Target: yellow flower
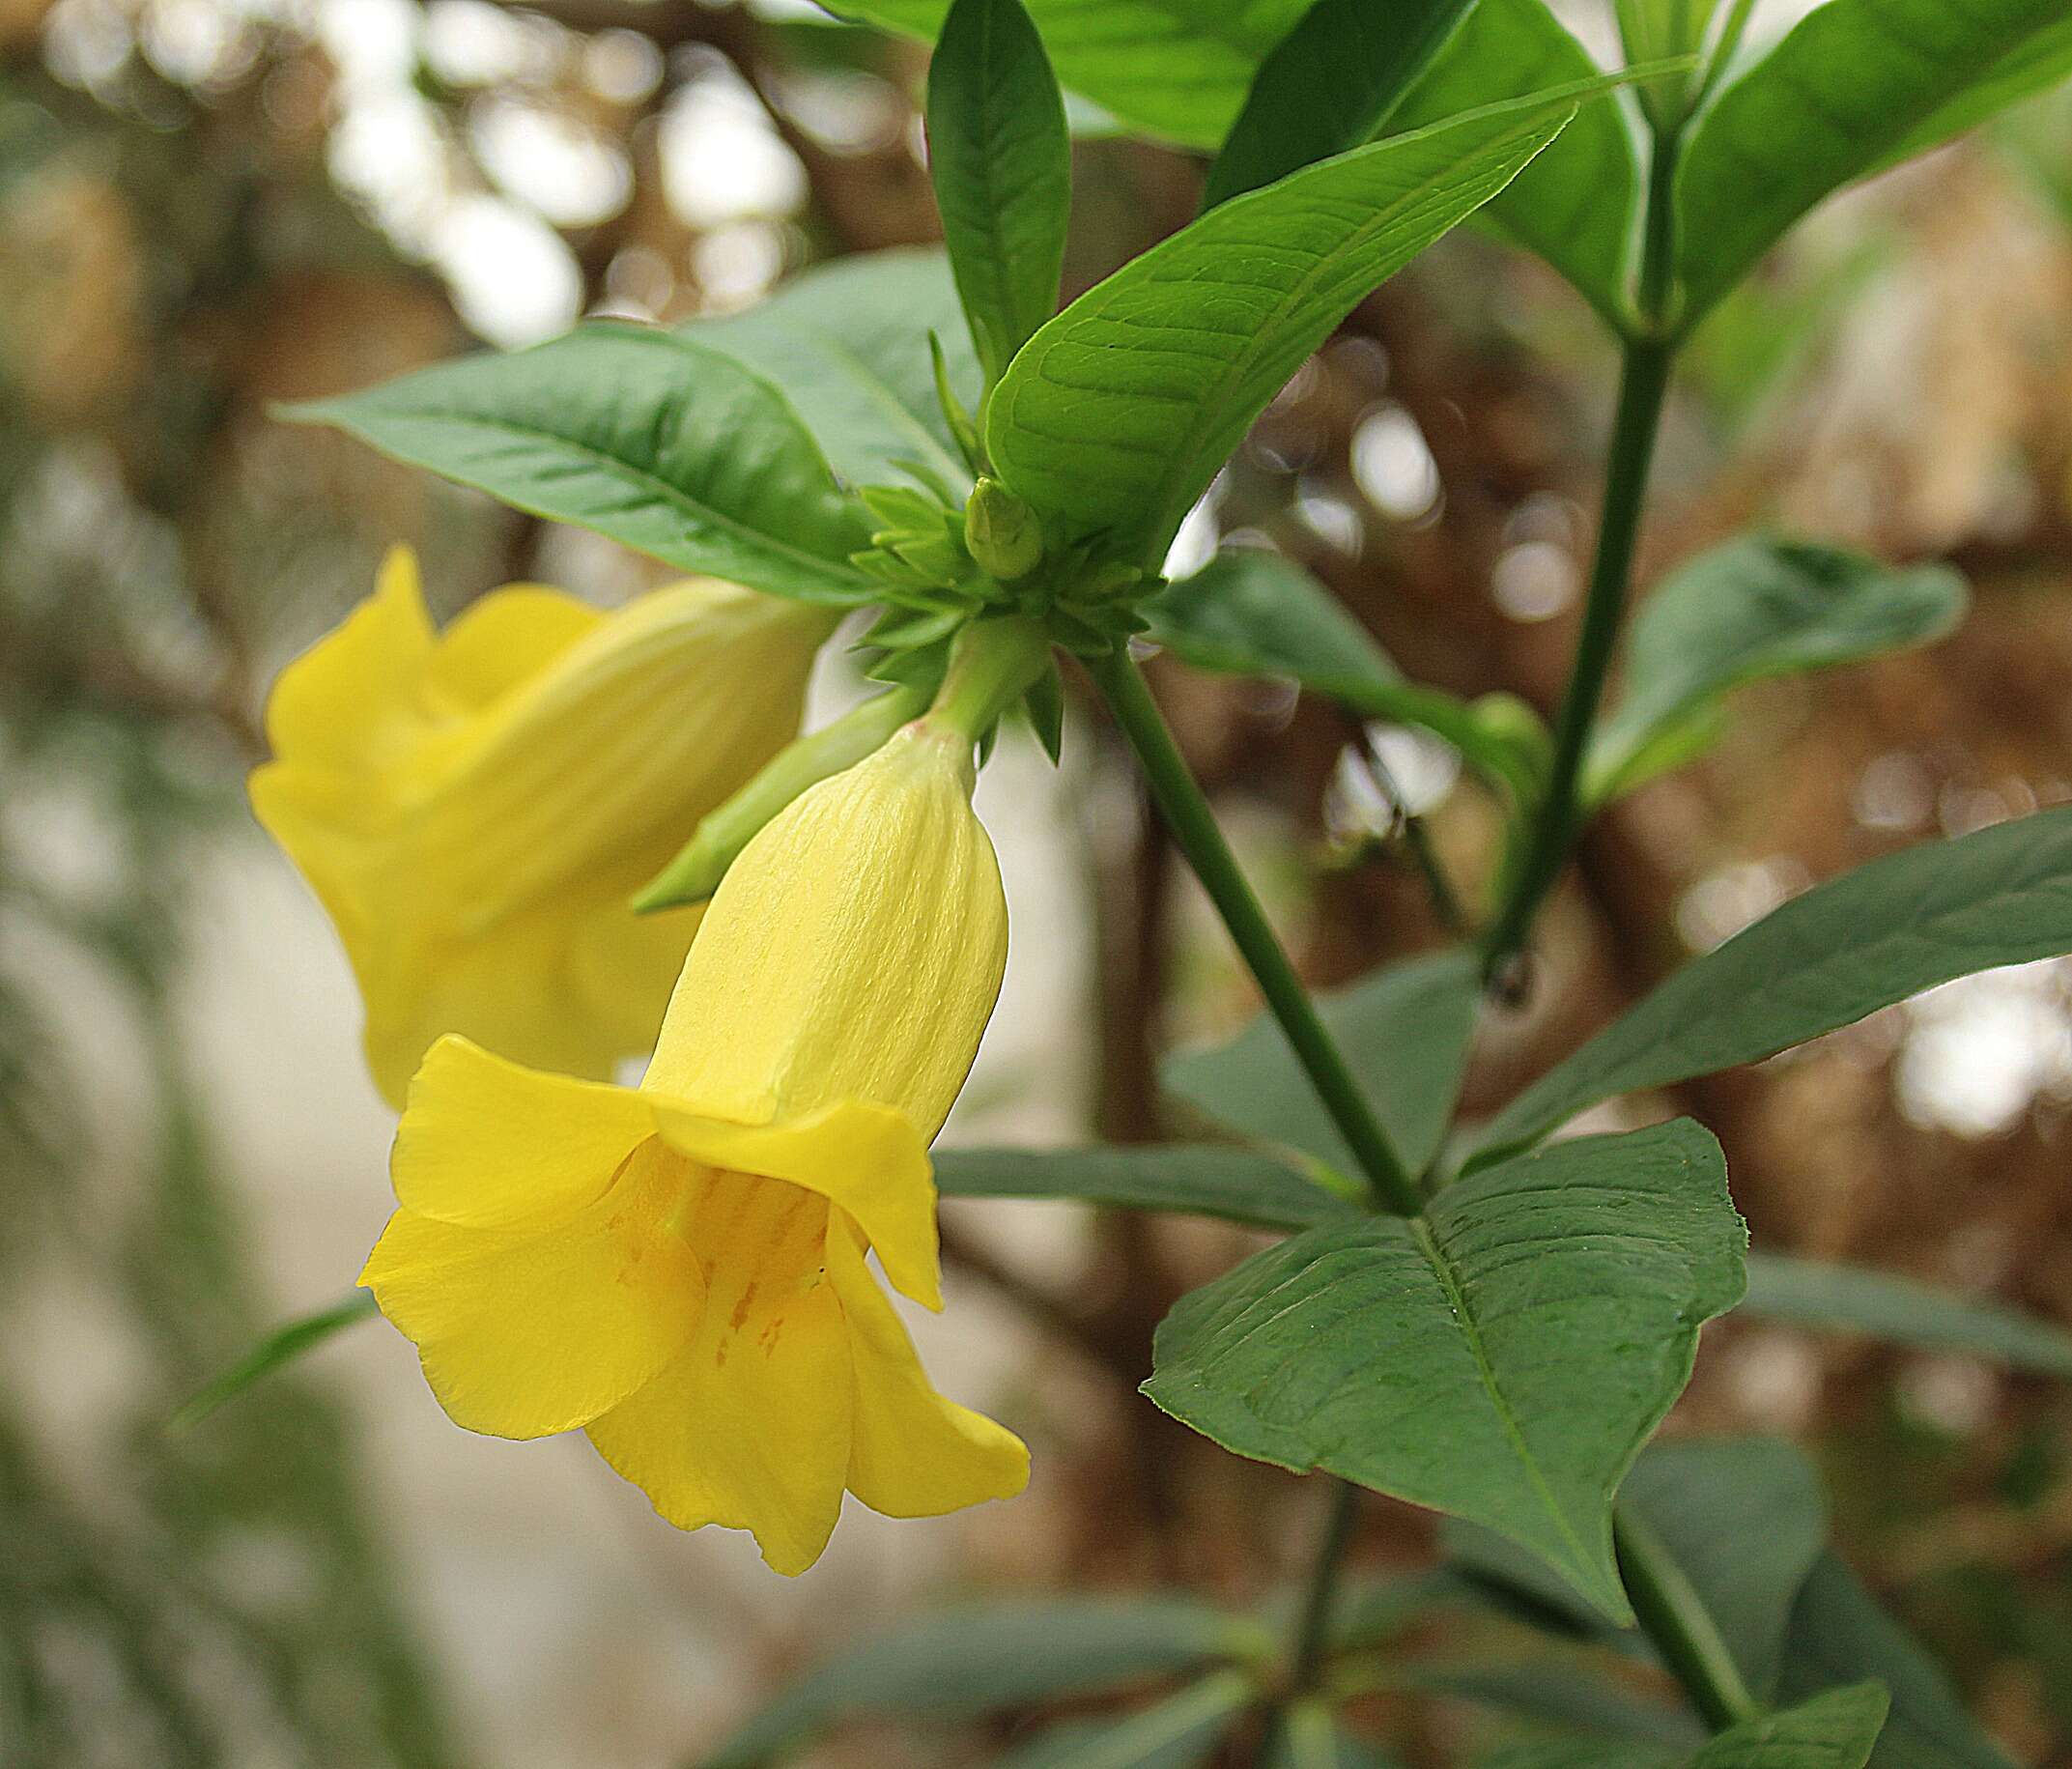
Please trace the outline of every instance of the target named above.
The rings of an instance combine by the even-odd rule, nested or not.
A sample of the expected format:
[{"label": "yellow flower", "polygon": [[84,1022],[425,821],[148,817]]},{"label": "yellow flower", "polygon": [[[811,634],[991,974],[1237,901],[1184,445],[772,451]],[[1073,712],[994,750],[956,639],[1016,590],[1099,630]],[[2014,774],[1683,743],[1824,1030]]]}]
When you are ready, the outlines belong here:
[{"label": "yellow flower", "polygon": [[584,1427],[597,1450],[680,1528],[715,1524],[752,1529],[769,1564],[790,1575],[814,1563],[833,1529],[845,1491],[891,1516],[931,1516],[1022,1490],[1028,1452],[1000,1426],[937,1395],[864,1257],[872,1248],[892,1285],[927,1307],[940,1307],[934,1187],[925,1152],[969,1070],[1001,984],[1007,918],[995,855],[970,808],[970,742],[920,724],[858,765],[809,789],[752,842],[720,884],[670,1002],[658,1051],[639,1089],[602,1086],[524,1070],[453,1037],[439,1041],[412,1083],[392,1158],[399,1208],[360,1276],[389,1319],[416,1345],[435,1396],[461,1426],[522,1439]]},{"label": "yellow flower", "polygon": [[365,1056],[383,1094],[400,1105],[410,1074],[440,1033],[459,1032],[517,1060],[586,1076],[608,1076],[616,1059],[649,1049],[697,914],[635,917],[627,899],[674,851],[700,817],[737,789],[797,732],[812,652],[831,628],[826,612],[707,580],[668,586],[606,615],[554,589],[514,585],[487,595],[438,634],[427,615],[412,553],[391,551],[372,599],[280,675],[267,711],[274,757],[249,783],[255,813],[305,874],[339,929],[366,1004]]}]

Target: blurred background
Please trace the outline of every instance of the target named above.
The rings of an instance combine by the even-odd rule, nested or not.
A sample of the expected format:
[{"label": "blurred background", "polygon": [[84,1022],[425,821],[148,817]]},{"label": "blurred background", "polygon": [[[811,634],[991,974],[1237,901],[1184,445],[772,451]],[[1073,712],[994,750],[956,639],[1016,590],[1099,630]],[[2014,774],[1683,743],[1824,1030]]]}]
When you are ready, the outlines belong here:
[{"label": "blurred background", "polygon": [[[853,1508],[823,1565],[794,1584],[765,1574],[746,1538],[671,1533],[577,1441],[513,1445],[452,1429],[385,1326],[362,1326],[179,1437],[167,1416],[273,1322],[344,1294],[387,1212],[387,1118],[359,1067],[355,994],[328,925],[242,802],[270,677],[367,590],[385,544],[412,541],[442,615],[501,581],[541,578],[610,602],[653,581],[642,562],[267,416],[270,402],[347,390],[464,349],[548,337],[587,312],[667,320],[745,305],[806,263],[934,236],[915,104],[923,54],[797,5],[659,0],[0,0],[0,1762],[12,1769],[176,1765],[641,1766],[684,1762],[790,1670],[945,1590],[1182,1586],[1245,1602],[1296,1563],[1320,1496],[1191,1438],[1133,1394],[1165,1306],[1252,1244],[1238,1229],[1034,1207],[952,1207],[950,1312],[916,1327],[940,1385],[1021,1430],[1037,1458],[1028,1497],[941,1523],[891,1525]],[[1977,592],[1966,628],[1928,653],[1746,692],[1714,754],[1620,806],[1546,918],[1542,1003],[1485,1030],[1471,1098],[1487,1108],[1665,973],[1815,880],[1890,849],[2072,798],[2072,106],[2057,99],[1831,206],[1708,328],[1675,405],[1641,579],[1755,519],[1903,559],[1951,559]],[[1358,610],[1407,671],[1463,693],[1556,694],[1573,642],[1608,400],[1609,351],[1584,309],[1538,266],[1463,232],[1374,297],[1271,410],[1181,537],[1176,573],[1245,530],[1302,558]],[[1673,1101],[1720,1134],[1759,1245],[1872,1262],[2072,1321],[2072,972],[2056,963],[1975,977]],[[2061,1391],[1960,1358],[1893,1353],[1730,1321],[1715,1328],[1673,1427],[1791,1433],[1826,1465],[1842,1542],[1878,1591],[1953,1666],[1974,1708],[2021,1761],[2072,1764],[2072,1413]],[[1007,993],[951,1137],[1034,1142],[1161,1134],[1156,1052],[1240,1024],[1253,999],[1094,716],[1081,710],[1061,770],[1009,743],[979,793],[1008,874],[1015,942]],[[1497,819],[1443,748],[1282,692],[1158,663],[1156,686],[1313,978],[1330,984],[1443,937],[1398,845],[1375,760],[1463,881],[1487,878]],[[1200,172],[1183,157],[1088,132],[1069,277],[1081,287],[1189,216]],[[1387,1715],[1413,1762],[1494,1735],[1476,1709],[1431,1699]],[[1429,1555],[1430,1520],[1377,1501],[1357,1552],[1377,1567]],[[823,1754],[829,1764],[922,1760],[867,1733]],[[823,714],[856,691],[837,653],[815,690]],[[931,1762],[984,1761],[987,1741],[945,1733]]]}]

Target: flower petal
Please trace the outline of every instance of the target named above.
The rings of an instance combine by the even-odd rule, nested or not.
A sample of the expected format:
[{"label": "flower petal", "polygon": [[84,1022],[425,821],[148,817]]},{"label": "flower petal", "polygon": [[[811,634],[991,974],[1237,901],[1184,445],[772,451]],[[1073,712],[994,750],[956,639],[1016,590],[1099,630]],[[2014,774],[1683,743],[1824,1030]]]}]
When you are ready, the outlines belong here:
[{"label": "flower petal", "polygon": [[898,1290],[934,1311],[942,1307],[932,1170],[921,1135],[904,1115],[888,1107],[847,1100],[785,1124],[747,1125],[704,1117],[681,1101],[642,1091],[662,1135],[681,1153],[713,1167],[784,1180],[823,1196],[853,1216],[877,1251],[889,1278]]},{"label": "flower petal", "polygon": [[847,1485],[865,1504],[886,1516],[931,1516],[1019,1494],[1027,1484],[1030,1453],[1018,1438],[990,1419],[945,1399],[932,1388],[905,1329],[864,1262],[859,1231],[837,1213],[830,1226],[827,1269],[849,1326],[856,1387],[856,1412]]},{"label": "flower petal", "polygon": [[459,714],[480,711],[546,668],[551,661],[608,619],[602,612],[564,591],[542,585],[514,584],[490,591],[466,607],[442,631],[427,673],[426,688]]},{"label": "flower petal", "polygon": [[700,1176],[658,1140],[651,1139],[633,1156],[606,1194],[569,1219],[543,1230],[464,1227],[398,1210],[359,1276],[389,1320],[418,1347],[427,1382],[450,1417],[467,1429],[507,1438],[536,1438],[582,1426],[648,1383],[690,1340],[699,1316],[704,1287],[695,1256],[669,1224]]},{"label": "flower petal", "polygon": [[838,1517],[851,1453],[853,1384],[843,1309],[832,1287],[824,1283],[763,1299],[752,1285],[729,1310],[716,1295],[690,1345],[651,1383],[586,1427],[593,1444],[616,1471],[644,1490],[660,1515],[679,1528],[695,1529],[709,1524],[751,1529],[771,1568],[787,1576],[803,1572],[819,1557]]},{"label": "flower petal", "polygon": [[448,1035],[434,1044],[412,1081],[390,1160],[397,1200],[410,1213],[450,1224],[482,1228],[542,1228],[565,1219],[603,1196],[628,1154],[656,1130],[654,1116],[642,1096],[631,1090],[539,1072],[495,1056],[464,1039]]}]

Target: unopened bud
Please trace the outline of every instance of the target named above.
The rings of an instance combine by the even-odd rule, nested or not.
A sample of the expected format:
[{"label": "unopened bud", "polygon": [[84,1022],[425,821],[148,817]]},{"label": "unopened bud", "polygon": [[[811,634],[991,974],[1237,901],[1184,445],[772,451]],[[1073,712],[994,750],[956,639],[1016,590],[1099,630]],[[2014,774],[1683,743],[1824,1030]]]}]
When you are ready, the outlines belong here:
[{"label": "unopened bud", "polygon": [[1027,503],[992,478],[980,476],[966,505],[964,529],[966,545],[975,562],[997,582],[1008,583],[1026,576],[1042,560],[1043,541],[1039,522]]}]

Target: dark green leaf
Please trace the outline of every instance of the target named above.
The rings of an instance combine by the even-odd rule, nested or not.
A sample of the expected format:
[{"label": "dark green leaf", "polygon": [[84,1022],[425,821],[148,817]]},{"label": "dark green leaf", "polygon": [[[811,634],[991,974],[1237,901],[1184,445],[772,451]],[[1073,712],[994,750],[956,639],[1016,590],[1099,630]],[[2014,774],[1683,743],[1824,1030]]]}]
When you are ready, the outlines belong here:
[{"label": "dark green leaf", "polygon": [[1240,1711],[1256,1698],[1252,1679],[1240,1671],[1220,1672],[1123,1720],[1075,1723],[1057,1727],[1000,1760],[998,1769],[1194,1769],[1209,1760]]},{"label": "dark green leaf", "polygon": [[1640,1457],[1622,1491],[1621,1505],[1634,1510],[1695,1590],[1751,1691],[1767,1701],[1777,1687],[1792,1602],[1826,1548],[1826,1504],[1819,1476],[1803,1455],[1788,1443],[1758,1439],[1724,1439],[1655,1443]]},{"label": "dark green leaf", "polygon": [[1779,1698],[1795,1699],[1839,1684],[1876,1676],[1891,1694],[1891,1714],[1870,1760],[1873,1769],[2012,1769],[2009,1759],[1987,1739],[1967,1713],[1944,1672],[1879,1606],[1838,1555],[1824,1555],[1802,1587],[1791,1616]]},{"label": "dark green leaf", "polygon": [[1791,225],[1829,193],[1884,164],[1902,144],[1932,137],[1938,114],[1975,121],[1961,105],[1969,90],[1992,85],[2010,58],[2021,57],[2033,38],[2065,25],[2061,0],[1830,0],[1812,12],[1762,60],[1724,89],[1702,118],[1685,148],[1678,181],[1678,264],[1689,319],[1700,315],[1740,279]]},{"label": "dark green leaf", "polygon": [[1183,1212],[1275,1227],[1303,1227],[1365,1213],[1356,1199],[1310,1179],[1287,1163],[1258,1152],[1215,1146],[1098,1146],[1064,1150],[939,1149],[933,1153],[936,1184],[944,1196],[1076,1200],[1119,1208]]},{"label": "dark green leaf", "polygon": [[1893,568],[1845,552],[1749,535],[1709,552],[1681,569],[1642,605],[1629,638],[1624,697],[1594,738],[1587,764],[1587,797],[1598,803],[1641,783],[1645,756],[1664,736],[1706,713],[1730,690],[1755,679],[1826,668],[1929,642],[1952,630],[1965,613],[1966,592],[1962,580],[1944,567]]},{"label": "dark green leaf", "polygon": [[1368,0],[1319,0],[1261,66],[1243,108],[1207,175],[1202,206],[1206,210],[1372,138],[1455,30],[1476,0],[1402,0],[1380,7]]},{"label": "dark green leaf", "polygon": [[[1616,329],[1627,318],[1630,241],[1635,228],[1641,185],[1631,131],[1617,104],[1587,104],[1559,138],[1479,214],[1477,221],[1548,261]],[[1392,129],[1410,129],[1481,105],[1590,77],[1597,65],[1542,0],[1481,0],[1389,122]]]},{"label": "dark green leaf", "polygon": [[1633,1010],[1535,1083],[1483,1130],[1479,1143],[1490,1153],[1528,1144],[1599,1100],[1758,1061],[1958,976],[2072,952],[2072,809],[2061,808],[1880,859],[1801,896],[1680,970]]},{"label": "dark green leaf", "polygon": [[[1386,967],[1347,989],[1319,997],[1317,1005],[1399,1155],[1411,1172],[1421,1172],[1439,1152],[1465,1070],[1481,991],[1478,956],[1459,948]],[[1165,1064],[1164,1085],[1210,1116],[1252,1137],[1300,1150],[1350,1175],[1361,1171],[1271,1016],[1262,1015],[1233,1041],[1210,1049],[1180,1054]]]},{"label": "dark green leaf", "polygon": [[1040,39],[1020,0],[954,0],[929,68],[926,107],[930,173],[955,278],[989,383],[998,378],[1020,346],[1057,308],[1070,202],[1070,145],[1061,95]]},{"label": "dark green leaf", "polygon": [[191,1429],[238,1393],[310,1351],[347,1326],[374,1317],[376,1302],[370,1292],[356,1291],[329,1308],[291,1321],[274,1329],[243,1357],[189,1398],[168,1421],[167,1429],[175,1433]]},{"label": "dark green leaf", "polygon": [[803,272],[751,310],[724,318],[695,321],[680,329],[680,335],[732,357],[781,390],[809,426],[840,480],[852,486],[887,483],[904,476],[904,463],[915,462],[962,492],[971,477],[938,395],[928,339],[931,332],[940,344],[948,387],[964,405],[976,404],[981,385],[979,370],[945,253],[934,248],[888,250],[846,257]]},{"label": "dark green leaf", "polygon": [[1455,746],[1473,764],[1522,798],[1530,798],[1546,766],[1544,730],[1535,744],[1533,727],[1490,721],[1453,695],[1406,680],[1372,637],[1317,579],[1286,556],[1257,548],[1231,548],[1219,554],[1200,572],[1170,585],[1143,607],[1149,637],[1197,668],[1224,673],[1284,676],[1366,717],[1422,727]]},{"label": "dark green leaf", "polygon": [[292,408],[287,416],[343,427],[390,456],[478,488],[530,514],[589,528],[681,569],[707,572],[770,592],[835,604],[869,600],[873,586],[846,561],[868,538],[860,510],[841,496],[814,442],[781,393],[733,358],[670,332],[596,325],[525,352],[472,357],[428,368],[357,394]]},{"label": "dark green leaf", "polygon": [[1524,1662],[1448,1665],[1422,1663],[1405,1668],[1404,1679],[1418,1689],[1516,1714],[1548,1726],[1597,1735],[1580,1750],[1606,1754],[1571,1759],[1594,1765],[1627,1760],[1620,1753],[1633,1747],[1606,1745],[1606,1738],[1635,1741],[1639,1761],[1671,1760],[1702,1741],[1704,1735],[1687,1710],[1637,1698],[1631,1689],[1579,1663],[1574,1649]]},{"label": "dark green leaf", "polygon": [[1075,535],[1101,534],[1110,553],[1155,568],[1179,523],[1257,415],[1352,307],[1376,286],[1501,188],[1570,119],[1577,99],[1523,101],[1363,148],[1227,203],[1124,266],[1040,328],[1016,357],[990,400],[984,427],[989,455],[1008,487]]},{"label": "dark green leaf", "polygon": [[914,1714],[952,1720],[1062,1695],[1114,1687],[1146,1677],[1177,1673],[1258,1649],[1252,1627],[1206,1606],[1182,1599],[1110,1600],[1063,1598],[1052,1601],[975,1603],[943,1610],[905,1624],[877,1628],[866,1644],[823,1665],[784,1692],[703,1761],[702,1769],[758,1769],[845,1717],[863,1714]]},{"label": "dark green leaf", "polygon": [[1610,1546],[1610,1499],[1629,1466],[1689,1379],[1700,1324],[1740,1299],[1745,1231],[1727,1197],[1718,1146],[1698,1127],[1683,1121],[1629,1135],[1573,1140],[1452,1185],[1416,1220],[1380,1217],[1314,1229],[1262,1253],[1180,1301],[1159,1329],[1147,1393],[1163,1409],[1235,1452],[1298,1470],[1323,1469],[1380,1491],[1487,1525],[1543,1555],[1611,1617],[1629,1615]]},{"label": "dark green leaf", "polygon": [[1742,1312],[1818,1330],[1865,1335],[1914,1347],[1968,1354],[2045,1375],[2072,1379],[2072,1332],[1992,1300],[1972,1298],[1910,1278],[1870,1270],[1753,1252],[1748,1257],[1748,1290]]},{"label": "dark green leaf", "polygon": [[1486,1760],[1485,1769],[1863,1769],[1884,1720],[1888,1698],[1882,1684],[1866,1683],[1823,1694],[1795,1708],[1746,1722],[1721,1733],[1689,1754],[1645,1747],[1608,1748],[1599,1744],[1552,1744],[1507,1751]]}]

